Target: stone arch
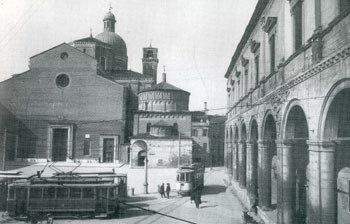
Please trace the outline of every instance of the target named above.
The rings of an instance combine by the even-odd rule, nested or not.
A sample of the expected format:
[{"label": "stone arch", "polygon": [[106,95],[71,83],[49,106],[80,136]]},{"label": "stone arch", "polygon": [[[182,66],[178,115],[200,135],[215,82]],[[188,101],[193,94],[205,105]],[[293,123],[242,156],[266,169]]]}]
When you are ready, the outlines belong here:
[{"label": "stone arch", "polygon": [[257,203],[258,201],[258,187],[259,189],[258,180],[258,143],[259,136],[258,129],[258,125],[257,121],[255,117],[252,117],[252,118],[249,125],[249,140],[247,144],[247,154],[248,172],[247,176],[248,182],[248,191],[251,203]]},{"label": "stone arch", "polygon": [[259,181],[259,203],[262,209],[268,210],[276,207],[277,201],[277,156],[276,143],[277,135],[276,122],[275,117],[270,110],[265,113],[262,125],[261,133],[262,141],[259,141],[260,146],[259,155],[259,161],[261,161],[259,165],[258,175]]},{"label": "stone arch", "polygon": [[[327,151],[327,164],[325,164],[323,169],[327,168],[335,177],[328,175],[323,178],[328,181],[321,183],[322,187],[326,187],[331,190],[324,193],[328,200],[326,205],[324,205],[324,209],[330,211],[333,216],[330,220],[340,223],[345,223],[350,219],[349,206],[349,203],[343,204],[344,200],[348,200],[349,188],[349,182],[344,176],[350,177],[350,126],[350,78],[341,80],[334,84],[326,96],[321,111],[319,129],[319,133],[322,149]],[[338,189],[346,189],[345,192],[337,191]],[[332,196],[337,195],[335,198]]]},{"label": "stone arch", "polygon": [[247,179],[247,142],[246,144],[247,138],[247,130],[246,126],[244,122],[242,122],[241,125],[241,137],[239,143],[239,148],[238,146],[239,152],[238,154],[239,158],[239,171],[240,169],[239,176],[239,183],[240,187],[246,187]]},{"label": "stone arch", "polygon": [[[331,124],[332,119],[329,119],[333,117],[328,117],[330,111],[331,112],[335,112],[330,110],[333,103],[334,106],[335,99],[342,91],[344,95],[344,90],[349,89],[350,89],[350,79],[348,78],[339,81],[333,85],[327,94],[325,98],[324,102],[322,106],[321,113],[318,130],[319,139],[324,140],[328,140],[332,138],[336,138],[337,133],[333,132],[328,132],[327,128],[332,128],[330,127],[338,124],[338,122],[334,120],[333,119],[333,124]],[[327,134],[331,134],[331,138],[326,138]]]},{"label": "stone arch", "polygon": [[282,143],[281,153],[282,157],[281,166],[281,175],[282,186],[284,187],[283,194],[283,221],[287,223],[291,222],[294,223],[306,223],[307,201],[307,168],[309,161],[309,155],[308,146],[306,142],[309,138],[309,133],[308,124],[305,112],[300,103],[296,98],[288,104],[283,121],[282,135],[284,139]]},{"label": "stone arch", "polygon": [[135,167],[136,166],[144,166],[144,161],[147,156],[147,147],[148,149],[146,142],[142,140],[136,140],[132,145],[132,150],[134,162]]},{"label": "stone arch", "polygon": [[239,138],[239,130],[237,124],[234,124],[234,145],[235,149],[234,154],[233,165],[235,168],[235,177],[236,181],[239,181],[239,173],[240,169],[239,164],[239,148],[238,144]]}]

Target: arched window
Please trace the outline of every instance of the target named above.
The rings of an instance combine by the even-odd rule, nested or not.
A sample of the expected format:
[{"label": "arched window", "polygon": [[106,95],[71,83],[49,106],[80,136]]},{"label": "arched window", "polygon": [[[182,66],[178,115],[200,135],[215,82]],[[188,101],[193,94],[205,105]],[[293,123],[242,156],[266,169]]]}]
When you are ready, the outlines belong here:
[{"label": "arched window", "polygon": [[178,129],[178,125],[179,124],[175,123],[173,125],[173,135],[178,135],[179,134]]},{"label": "arched window", "polygon": [[153,51],[149,50],[147,52],[147,58],[152,58],[153,56]]},{"label": "arched window", "polygon": [[100,58],[100,63],[102,68],[105,69],[106,69],[106,58],[102,56]]},{"label": "arched window", "polygon": [[146,130],[147,133],[150,133],[151,125],[151,123],[147,123]]}]

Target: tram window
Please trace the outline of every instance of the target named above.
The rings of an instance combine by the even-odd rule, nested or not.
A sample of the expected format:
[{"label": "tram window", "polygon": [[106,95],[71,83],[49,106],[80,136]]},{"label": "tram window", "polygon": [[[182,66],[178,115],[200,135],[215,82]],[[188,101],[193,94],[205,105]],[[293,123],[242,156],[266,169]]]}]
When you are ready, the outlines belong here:
[{"label": "tram window", "polygon": [[94,198],[94,195],[93,188],[83,188],[83,199],[89,199]]},{"label": "tram window", "polygon": [[42,188],[31,188],[30,191],[30,198],[33,199],[38,199],[42,197]]},{"label": "tram window", "polygon": [[70,188],[70,198],[76,199],[80,199],[81,197],[81,188]]},{"label": "tram window", "polygon": [[181,173],[180,177],[180,181],[185,181],[185,174],[183,173]]},{"label": "tram window", "polygon": [[179,181],[179,174],[177,174],[177,181]]},{"label": "tram window", "polygon": [[9,191],[9,199],[14,199],[15,197],[15,192],[14,188],[10,188]]},{"label": "tram window", "polygon": [[192,174],[188,173],[186,175],[186,181],[189,181],[187,182],[191,181],[191,175]]},{"label": "tram window", "polygon": [[57,189],[57,199],[67,199],[68,197],[68,188],[64,188],[60,187],[58,188]]},{"label": "tram window", "polygon": [[44,194],[43,198],[46,199],[54,199],[55,197],[55,187],[46,187],[48,188],[44,188]]},{"label": "tram window", "polygon": [[110,188],[109,191],[109,196],[110,200],[112,198],[114,198],[115,192],[114,188]]}]

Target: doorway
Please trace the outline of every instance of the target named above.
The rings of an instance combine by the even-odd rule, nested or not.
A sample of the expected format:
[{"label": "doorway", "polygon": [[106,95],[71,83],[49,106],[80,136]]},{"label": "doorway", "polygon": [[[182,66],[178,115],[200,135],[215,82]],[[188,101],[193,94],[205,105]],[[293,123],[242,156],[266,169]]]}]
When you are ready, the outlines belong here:
[{"label": "doorway", "polygon": [[108,163],[114,162],[114,138],[104,138],[103,141],[103,162]]},{"label": "doorway", "polygon": [[66,128],[53,128],[52,133],[52,161],[66,161],[68,148],[68,129]]}]

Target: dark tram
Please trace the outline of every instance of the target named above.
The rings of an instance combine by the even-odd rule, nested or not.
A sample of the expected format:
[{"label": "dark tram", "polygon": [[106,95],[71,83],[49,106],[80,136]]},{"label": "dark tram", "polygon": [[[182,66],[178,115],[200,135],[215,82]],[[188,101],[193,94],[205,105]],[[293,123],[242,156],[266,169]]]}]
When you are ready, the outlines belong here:
[{"label": "dark tram", "polygon": [[127,178],[126,174],[118,174],[114,173],[60,173],[50,177],[40,177],[40,175],[31,178],[27,180],[19,180],[9,185],[8,189],[7,208],[9,215],[13,217],[27,217],[33,214],[40,216],[44,216],[51,213],[54,216],[61,216],[65,217],[76,216],[80,217],[85,216],[93,217],[98,216],[104,216],[111,217],[118,213],[119,205],[127,196]]}]

